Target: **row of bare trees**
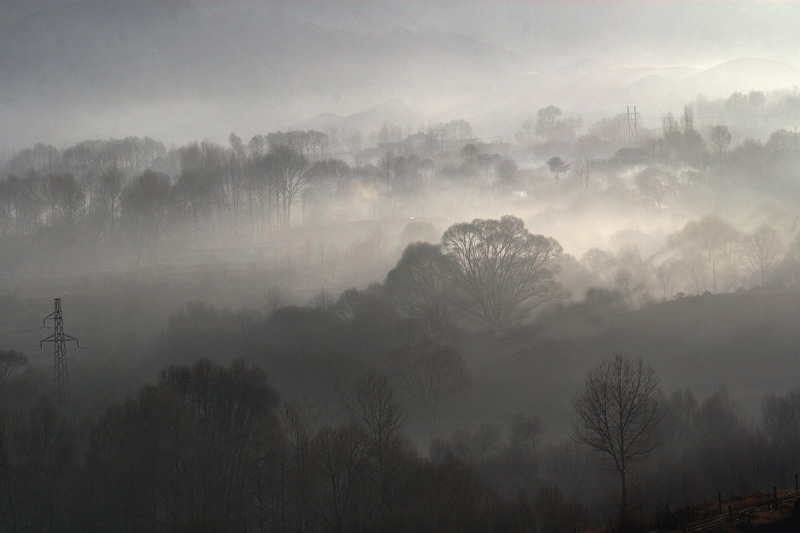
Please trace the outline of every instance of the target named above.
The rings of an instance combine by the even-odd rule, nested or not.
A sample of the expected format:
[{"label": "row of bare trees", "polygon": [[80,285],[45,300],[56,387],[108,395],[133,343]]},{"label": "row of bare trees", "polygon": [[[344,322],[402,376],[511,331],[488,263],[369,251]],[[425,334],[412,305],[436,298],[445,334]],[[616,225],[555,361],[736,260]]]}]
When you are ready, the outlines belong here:
[{"label": "row of bare trees", "polygon": [[[0,479],[14,490],[0,493],[5,530],[165,530],[178,528],[332,531],[363,529],[434,530],[461,524],[465,530],[547,528],[556,532],[603,522],[609,483],[590,462],[591,457],[570,444],[541,447],[541,422],[527,414],[512,418],[506,446],[500,446],[500,432],[490,423],[432,446],[429,460],[419,458],[403,433],[408,408],[418,403],[433,424],[469,378],[469,370],[447,342],[385,314],[374,290],[349,292],[330,304],[317,298],[319,309],[277,308],[263,330],[248,313],[219,312],[195,303],[171,320],[165,339],[178,333],[168,350],[183,349],[189,358],[208,351],[225,355],[237,344],[243,353],[256,352],[273,375],[285,364],[276,353],[280,338],[301,337],[309,353],[287,348],[293,387],[303,386],[301,368],[322,365],[327,357],[336,361],[322,370],[330,380],[341,369],[345,376],[337,388],[343,415],[320,417],[311,406],[288,402],[278,409],[277,396],[260,369],[235,360],[227,369],[205,360],[164,370],[156,384],[144,387],[136,397],[116,405],[72,430],[48,401],[40,400],[28,411],[15,409],[16,402],[3,402],[5,412],[0,418]],[[620,482],[614,523],[621,530],[651,521],[666,499],[674,509],[706,500],[720,492],[727,496],[755,492],[766,487],[790,485],[800,460],[798,393],[770,394],[763,399],[761,423],[753,424],[723,389],[700,402],[688,388],[663,396],[654,371],[643,360],[619,356],[599,362],[573,397],[573,437],[614,472]],[[23,356],[0,353],[0,393],[31,375]],[[363,349],[364,363],[374,368],[379,361],[385,372],[352,379],[364,366],[340,369],[347,346]],[[384,336],[373,343],[365,336],[379,324]],[[259,339],[241,345],[236,337]]]},{"label": "row of bare trees", "polygon": [[27,412],[0,412],[0,511],[0,531],[323,531],[438,531],[455,528],[464,532],[499,528],[508,531],[526,530],[517,513],[525,511],[525,521],[534,522],[527,500],[506,502],[480,480],[474,471],[450,455],[433,462],[419,457],[403,432],[404,412],[387,380],[371,373],[341,386],[341,397],[346,415],[339,423],[321,419],[311,407],[294,403],[279,404],[278,396],[260,369],[236,360],[226,368],[202,359],[189,366],[173,366],[162,371],[157,383],[143,387],[137,396],[107,408],[99,417],[74,426],[44,396]]},{"label": "row of bare trees", "polygon": [[232,236],[245,224],[251,234],[261,235],[271,228],[288,228],[301,191],[315,176],[321,180],[336,169],[319,169],[312,173],[310,161],[302,151],[290,144],[277,144],[264,154],[247,154],[234,148],[226,149],[210,142],[190,144],[177,150],[180,170],[174,180],[167,174],[149,168],[134,174],[115,163],[103,166],[102,158],[90,165],[79,175],[69,172],[39,173],[31,169],[22,176],[12,174],[0,181],[0,237],[27,240],[39,236],[46,230],[95,243],[126,242],[135,244],[139,257],[145,252],[152,257],[157,242],[167,228],[185,220],[197,238],[204,234]]},{"label": "row of bare trees", "polygon": [[[589,527],[593,521],[610,521],[614,531],[639,531],[645,528],[684,528],[704,516],[699,512],[705,502],[771,492],[774,487],[793,489],[800,462],[800,390],[791,390],[783,394],[770,393],[762,398],[760,422],[751,422],[725,388],[718,389],[700,402],[690,388],[680,388],[668,395],[663,394],[656,371],[642,359],[619,354],[602,360],[588,372],[583,383],[572,396],[571,442],[541,446],[541,421],[521,414],[513,418],[506,445],[501,444],[501,433],[493,422],[485,422],[473,432],[458,430],[450,438],[437,440],[431,450],[432,457],[452,454],[470,463],[507,494],[523,486],[535,493],[540,506],[538,520],[560,511],[562,523],[545,530],[560,531]],[[611,516],[593,515],[588,509],[598,505],[611,510]],[[616,490],[612,490],[610,473],[616,480]],[[549,505],[542,505],[544,496],[549,498]]]},{"label": "row of bare trees", "polygon": [[794,289],[799,287],[796,273],[800,260],[800,234],[790,225],[780,232],[769,224],[761,225],[751,232],[743,232],[717,215],[708,215],[697,220],[690,221],[681,230],[670,236],[664,250],[650,258],[643,258],[638,248],[634,246],[623,247],[616,253],[593,248],[582,256],[580,262],[592,275],[596,284],[617,290],[625,305],[631,308],[640,308],[660,299],[665,300],[688,294],[729,292],[747,287],[752,288],[780,287]]}]

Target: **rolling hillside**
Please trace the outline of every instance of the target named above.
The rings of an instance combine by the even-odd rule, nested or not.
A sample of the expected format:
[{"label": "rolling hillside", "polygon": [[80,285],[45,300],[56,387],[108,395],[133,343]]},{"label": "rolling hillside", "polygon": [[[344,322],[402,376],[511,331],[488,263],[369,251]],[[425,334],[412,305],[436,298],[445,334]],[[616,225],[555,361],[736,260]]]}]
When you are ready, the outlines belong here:
[{"label": "rolling hillside", "polygon": [[642,358],[656,369],[663,391],[668,395],[677,388],[690,387],[700,400],[724,385],[752,419],[757,419],[762,396],[771,392],[784,393],[800,384],[800,294],[787,292],[752,291],[740,293],[687,297],[655,305],[639,311],[615,315],[606,307],[581,304],[570,305],[544,315],[534,326],[522,329],[506,338],[471,337],[461,344],[475,376],[475,397],[492,400],[475,402],[475,420],[504,420],[523,408],[542,417],[552,438],[566,435],[570,413],[570,397],[583,381],[586,372],[604,358],[619,352]]}]

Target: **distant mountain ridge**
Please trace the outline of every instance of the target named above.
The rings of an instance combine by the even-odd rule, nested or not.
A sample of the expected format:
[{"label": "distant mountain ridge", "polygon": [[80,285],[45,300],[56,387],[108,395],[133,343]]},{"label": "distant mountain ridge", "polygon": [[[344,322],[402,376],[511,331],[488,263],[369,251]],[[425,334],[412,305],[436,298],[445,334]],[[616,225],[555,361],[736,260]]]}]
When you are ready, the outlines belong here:
[{"label": "distant mountain ridge", "polygon": [[[704,70],[689,68],[622,68],[594,59],[579,60],[563,66],[554,66],[542,58],[527,57],[458,33],[433,28],[414,31],[399,28],[383,33],[326,27],[294,18],[292,9],[266,8],[256,14],[232,8],[201,9],[189,0],[114,2],[92,0],[76,2],[49,0],[51,6],[16,19],[0,31],[0,115],[6,117],[6,132],[0,132],[0,144],[22,147],[36,141],[70,143],[82,138],[118,135],[127,128],[129,134],[150,135],[172,142],[207,136],[223,140],[232,129],[248,134],[305,124],[320,126],[328,119],[361,129],[381,118],[374,107],[394,100],[408,103],[413,112],[403,111],[411,128],[460,117],[481,124],[517,122],[551,103],[569,112],[618,107],[634,103],[657,112],[700,94],[720,98],[735,90],[767,89],[799,85],[800,68],[776,61],[741,58]],[[325,112],[347,119],[319,118]],[[391,3],[402,19],[403,5]],[[196,131],[207,123],[208,131]]]},{"label": "distant mountain ridge", "polygon": [[324,131],[334,128],[344,131],[355,129],[364,132],[369,132],[374,130],[382,124],[398,124],[401,128],[410,129],[417,128],[423,125],[424,115],[417,109],[407,106],[402,100],[391,100],[368,109],[344,116],[328,113],[320,114],[305,122],[299,124],[295,129],[306,130],[312,129]]}]

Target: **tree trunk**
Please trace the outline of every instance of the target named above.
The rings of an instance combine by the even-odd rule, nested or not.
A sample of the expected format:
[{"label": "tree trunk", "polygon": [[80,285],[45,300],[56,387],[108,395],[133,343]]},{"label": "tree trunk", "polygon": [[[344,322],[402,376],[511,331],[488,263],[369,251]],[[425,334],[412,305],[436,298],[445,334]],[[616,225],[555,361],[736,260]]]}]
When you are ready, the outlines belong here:
[{"label": "tree trunk", "polygon": [[627,491],[626,474],[624,470],[620,470],[621,493],[619,526],[620,532],[625,532],[629,529],[627,527],[628,517],[628,500]]}]

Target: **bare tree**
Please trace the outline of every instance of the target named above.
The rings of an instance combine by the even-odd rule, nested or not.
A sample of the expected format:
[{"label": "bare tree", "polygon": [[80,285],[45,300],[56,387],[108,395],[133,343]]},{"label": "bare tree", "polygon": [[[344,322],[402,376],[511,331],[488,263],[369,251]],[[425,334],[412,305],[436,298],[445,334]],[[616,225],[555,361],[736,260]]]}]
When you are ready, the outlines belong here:
[{"label": "bare tree", "polygon": [[370,474],[370,494],[374,498],[375,510],[381,511],[396,501],[413,453],[402,437],[402,429],[404,412],[387,378],[372,373],[365,376],[355,382],[351,387],[340,389],[342,399],[353,421],[362,431],[367,444],[367,468]]},{"label": "bare tree", "polygon": [[533,309],[547,301],[564,297],[565,293],[554,277],[556,266],[552,261],[562,253],[561,245],[554,239],[540,235],[532,235],[525,229],[523,220],[507,215],[498,220],[475,219],[470,223],[462,223],[451,226],[442,236],[442,250],[451,260],[451,274],[453,282],[458,289],[457,302],[464,310],[500,330],[515,326],[527,317]]},{"label": "bare tree", "polygon": [[655,167],[649,167],[639,172],[635,177],[634,182],[640,193],[641,199],[649,198],[660,208],[667,189],[664,183],[664,171]]},{"label": "bare tree", "polygon": [[448,304],[448,299],[452,291],[448,275],[448,258],[442,254],[439,246],[422,242],[408,244],[396,266],[388,274],[384,284],[388,295],[396,308],[404,317],[418,320],[424,327],[429,336],[445,341],[450,338],[453,320],[452,311]]},{"label": "bare tree", "polygon": [[503,192],[509,192],[516,187],[517,183],[518,167],[515,161],[509,158],[504,158],[497,162],[495,170],[495,175],[496,187]]},{"label": "bare tree", "polygon": [[351,169],[344,161],[331,159],[330,160],[316,161],[309,170],[309,174],[311,182],[315,188],[319,188],[325,196],[331,196],[338,193],[342,193],[346,186],[347,179]]},{"label": "bare tree", "polygon": [[403,158],[390,152],[384,152],[381,156],[378,162],[378,166],[381,177],[385,185],[385,194],[389,197],[397,188],[398,182],[402,173]]},{"label": "bare tree", "polygon": [[308,302],[308,306],[319,311],[326,312],[333,310],[335,303],[336,303],[331,293],[327,289],[322,288],[312,296]]},{"label": "bare tree", "polygon": [[509,451],[513,456],[529,460],[533,459],[541,437],[542,429],[541,418],[534,416],[527,416],[519,412],[512,418],[510,426],[509,443]]},{"label": "bare tree", "polygon": [[442,410],[467,390],[470,383],[470,373],[459,354],[454,349],[429,342],[425,342],[403,348],[396,353],[393,361],[396,372],[403,386],[425,411],[428,423],[429,437],[433,438],[438,417]]},{"label": "bare tree", "polygon": [[675,390],[670,396],[665,408],[665,423],[666,429],[665,434],[669,436],[667,441],[673,452],[680,459],[679,485],[684,501],[688,503],[690,499],[691,480],[688,474],[688,455],[691,444],[696,435],[696,422],[698,407],[698,402],[689,387]]},{"label": "bare tree", "polygon": [[676,262],[665,262],[656,267],[656,276],[659,286],[662,291],[662,301],[667,301],[673,293],[676,282],[677,274],[676,269],[680,264]]},{"label": "bare tree", "polygon": [[[293,514],[294,531],[302,531],[304,519],[311,504],[310,499],[313,483],[314,467],[314,459],[312,446],[317,426],[317,415],[305,404],[291,402],[281,412],[282,433],[285,440],[283,461],[290,470],[287,476],[288,480],[281,480],[287,490],[293,493],[294,510],[290,509],[289,503],[284,511]],[[288,521],[283,523],[288,526]]]},{"label": "bare tree", "polygon": [[102,224],[101,229],[108,231],[108,238],[110,239],[114,232],[114,227],[115,221],[119,213],[121,200],[124,184],[124,175],[121,170],[112,167],[103,172],[100,176],[97,185],[97,195],[100,204],[99,208],[101,215]]},{"label": "bare tree", "polygon": [[539,109],[535,126],[535,132],[544,140],[551,140],[558,125],[557,119],[562,113],[560,109],[552,105],[547,106],[547,107]]},{"label": "bare tree", "polygon": [[800,387],[787,392],[786,396],[779,395],[772,393],[762,398],[762,427],[772,448],[772,453],[776,468],[785,485],[788,485],[790,475],[800,468],[800,419]]},{"label": "bare tree", "polygon": [[614,282],[614,275],[618,267],[617,259],[613,253],[595,248],[591,248],[582,255],[580,262],[589,269],[590,272],[600,280],[609,285]]},{"label": "bare tree", "polygon": [[712,291],[717,292],[718,251],[725,249],[728,244],[734,242],[738,237],[736,229],[716,215],[708,215],[697,221],[690,221],[677,236],[678,240],[695,245],[701,250],[708,254],[708,262],[711,268],[712,276]]},{"label": "bare tree", "polygon": [[742,250],[745,261],[753,274],[758,276],[762,288],[766,283],[769,272],[782,250],[782,245],[780,237],[775,229],[769,225],[765,225],[760,227],[742,242]]},{"label": "bare tree", "polygon": [[617,472],[620,478],[621,494],[619,518],[624,527],[628,518],[628,497],[627,476],[633,462],[642,458],[654,449],[660,438],[659,428],[662,415],[661,405],[662,395],[654,370],[640,359],[631,360],[618,353],[613,359],[605,359],[588,373],[585,383],[573,398],[572,404],[575,415],[573,419],[573,432],[577,441],[594,451]]},{"label": "bare tree", "polygon": [[726,149],[730,145],[732,137],[726,125],[716,125],[711,129],[710,138],[710,144],[714,147],[716,152],[721,159]]},{"label": "bare tree", "polygon": [[267,315],[272,315],[280,308],[288,306],[290,302],[289,295],[282,289],[276,286],[272,286],[266,290],[264,297],[264,308]]},{"label": "bare tree", "polygon": [[296,144],[277,144],[270,151],[268,158],[270,171],[277,186],[277,192],[280,198],[278,203],[281,214],[281,225],[285,228],[290,227],[291,217],[291,207],[296,202],[299,192],[308,184],[310,177],[308,170],[310,165],[308,160],[302,153]]},{"label": "bare tree", "polygon": [[479,148],[474,144],[470,143],[463,146],[460,151],[460,156],[462,160],[466,163],[471,163],[477,158],[480,153]]},{"label": "bare tree", "polygon": [[131,231],[136,241],[137,260],[141,258],[142,251],[147,250],[151,262],[154,258],[156,246],[167,226],[168,221],[173,214],[174,204],[173,190],[169,183],[169,178],[164,174],[154,172],[148,169],[123,189],[121,200],[121,212],[122,220],[127,230]]},{"label": "bare tree", "polygon": [[592,167],[594,162],[586,154],[581,154],[578,158],[572,177],[571,184],[577,194],[587,194],[592,190],[593,186],[591,176]]},{"label": "bare tree", "polygon": [[325,426],[315,435],[311,444],[313,462],[318,479],[314,486],[314,496],[317,512],[331,531],[340,532],[350,529],[348,522],[352,517],[355,505],[355,493],[364,482],[364,474],[367,467],[368,450],[361,429],[354,424],[338,427]]},{"label": "bare tree", "polygon": [[487,422],[483,422],[472,436],[472,446],[478,457],[483,458],[494,451],[496,449],[499,439],[500,431],[494,424]]},{"label": "bare tree", "polygon": [[0,384],[13,378],[29,373],[31,369],[26,356],[13,350],[8,351],[0,351]]},{"label": "bare tree", "polygon": [[399,436],[402,428],[403,411],[395,396],[388,379],[374,374],[368,374],[355,382],[350,388],[344,388],[340,390],[341,397],[354,422],[363,428],[371,442],[378,444]]},{"label": "bare tree", "polygon": [[50,222],[52,226],[72,227],[76,224],[84,206],[85,195],[78,182],[72,174],[64,173],[62,174],[47,174],[42,180],[41,190],[50,208]]},{"label": "bare tree", "polygon": [[571,165],[563,160],[559,157],[553,157],[547,161],[549,168],[551,173],[555,174],[556,182],[560,179],[561,174],[570,171]]}]

